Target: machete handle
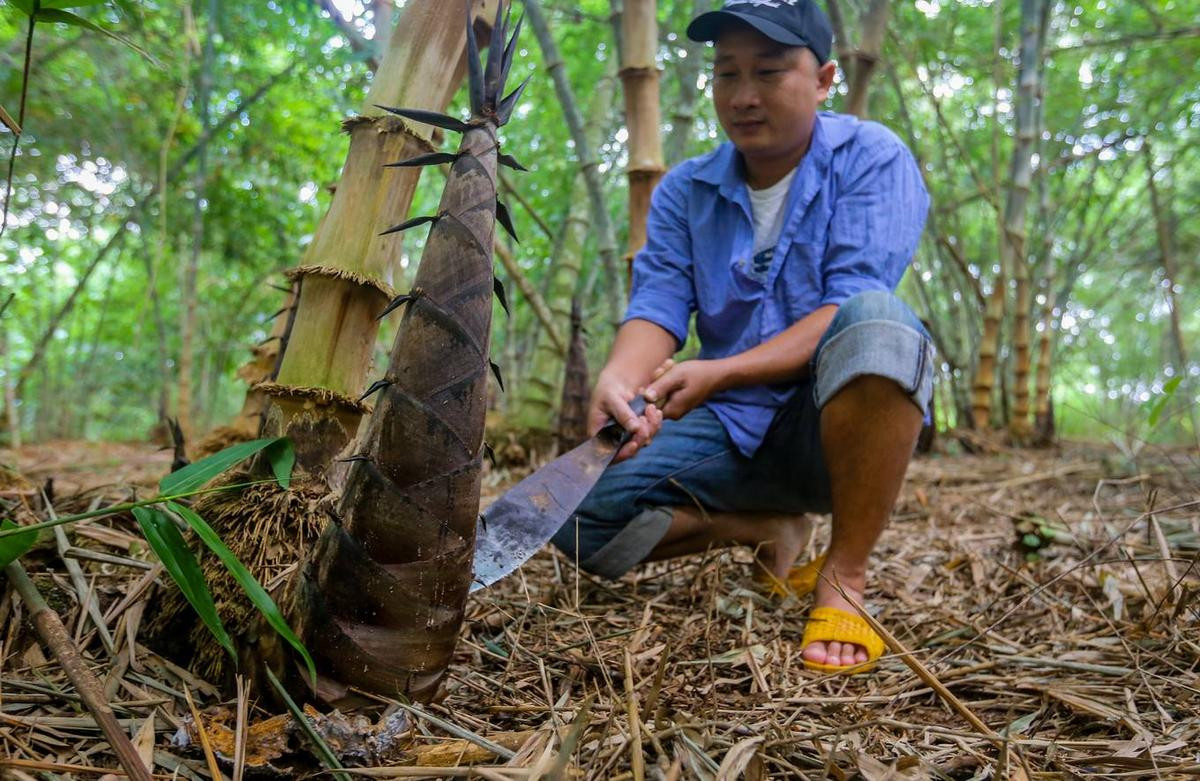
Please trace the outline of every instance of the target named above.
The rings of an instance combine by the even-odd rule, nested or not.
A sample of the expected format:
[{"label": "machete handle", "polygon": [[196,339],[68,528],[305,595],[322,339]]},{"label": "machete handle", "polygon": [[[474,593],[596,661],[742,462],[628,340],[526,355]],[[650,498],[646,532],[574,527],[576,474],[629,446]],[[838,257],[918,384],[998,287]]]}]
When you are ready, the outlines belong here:
[{"label": "machete handle", "polygon": [[[626,430],[616,421],[610,419],[597,435],[613,442],[618,449],[628,443],[632,437],[632,433]],[[644,414],[647,404],[645,398],[640,394],[628,403],[632,411],[639,417]]]}]

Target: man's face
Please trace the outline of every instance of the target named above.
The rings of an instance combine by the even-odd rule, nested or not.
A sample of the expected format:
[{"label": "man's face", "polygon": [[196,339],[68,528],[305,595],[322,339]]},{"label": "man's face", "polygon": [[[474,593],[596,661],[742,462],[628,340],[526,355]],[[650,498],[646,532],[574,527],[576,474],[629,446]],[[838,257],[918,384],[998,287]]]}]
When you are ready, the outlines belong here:
[{"label": "man's face", "polygon": [[726,134],[745,157],[768,159],[804,154],[809,143],[816,111],[828,94],[836,67],[832,61],[820,67],[811,51],[798,47],[787,47],[773,41],[747,26],[731,25],[716,42],[713,91],[716,113]]}]

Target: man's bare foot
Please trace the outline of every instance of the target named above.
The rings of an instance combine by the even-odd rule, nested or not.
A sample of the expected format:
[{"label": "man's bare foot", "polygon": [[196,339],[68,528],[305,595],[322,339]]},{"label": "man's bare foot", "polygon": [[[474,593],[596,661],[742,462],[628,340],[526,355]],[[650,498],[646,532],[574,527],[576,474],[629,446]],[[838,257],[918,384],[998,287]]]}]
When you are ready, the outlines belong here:
[{"label": "man's bare foot", "polygon": [[[839,592],[833,583],[838,584],[861,605],[866,585],[866,571],[849,572],[846,568],[837,569],[832,561],[828,561],[822,571],[823,577],[818,581],[814,595],[814,607],[834,607],[856,615],[856,610]],[[850,666],[868,661],[867,649],[859,645],[834,641],[829,642],[817,641],[804,648],[802,652],[803,659],[820,664],[839,666]]]},{"label": "man's bare foot", "polygon": [[807,546],[812,536],[813,525],[811,518],[806,514],[773,516],[762,518],[763,522],[775,526],[766,541],[759,545],[756,554],[759,564],[774,576],[785,582],[790,571]]}]

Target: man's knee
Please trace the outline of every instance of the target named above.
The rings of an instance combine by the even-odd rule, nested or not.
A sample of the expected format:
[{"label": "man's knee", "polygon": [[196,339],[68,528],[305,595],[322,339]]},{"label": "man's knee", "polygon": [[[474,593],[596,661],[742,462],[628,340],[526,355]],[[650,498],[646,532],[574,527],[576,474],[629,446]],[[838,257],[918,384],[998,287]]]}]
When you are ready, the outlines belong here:
[{"label": "man's knee", "polygon": [[634,504],[633,496],[602,479],[579,507],[553,537],[551,542],[569,558],[577,562],[581,567],[595,556],[628,523]]},{"label": "man's knee", "polygon": [[925,413],[931,398],[934,350],[930,339],[919,319],[906,304],[888,291],[866,291],[849,299],[841,305],[818,350],[815,363],[817,405],[822,408],[849,383],[862,376],[878,376],[892,381]]},{"label": "man's knee", "polygon": [[615,517],[599,518],[591,513],[585,503],[567,522],[552,539],[553,543],[583,570],[592,574],[616,580],[646,558],[665,534],[671,522],[672,512],[666,508],[644,508]]},{"label": "man's knee", "polygon": [[871,290],[857,294],[841,304],[826,336],[827,340],[843,330],[860,323],[875,321],[891,322],[911,328],[924,334],[925,330],[919,319],[907,304],[890,292]]}]

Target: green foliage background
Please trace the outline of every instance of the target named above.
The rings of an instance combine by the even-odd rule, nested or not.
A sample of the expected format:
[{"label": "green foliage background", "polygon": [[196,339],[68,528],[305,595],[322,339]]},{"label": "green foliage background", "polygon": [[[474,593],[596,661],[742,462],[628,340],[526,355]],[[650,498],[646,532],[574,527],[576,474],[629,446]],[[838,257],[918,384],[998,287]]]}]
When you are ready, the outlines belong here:
[{"label": "green foliage background", "polygon": [[[1029,257],[1038,297],[1033,323],[1051,300],[1055,341],[1054,398],[1062,432],[1072,436],[1185,442],[1192,439],[1187,409],[1200,391],[1199,263],[1200,105],[1200,0],[1083,1],[1055,4],[1045,66],[1044,121],[1030,214]],[[171,385],[179,352],[180,273],[191,250],[192,162],[139,214],[129,210],[157,181],[179,93],[185,100],[166,159],[168,169],[202,134],[194,99],[200,55],[188,48],[203,35],[206,3],[195,3],[195,37],[188,34],[181,0],[90,4],[79,14],[138,43],[153,60],[89,30],[47,23],[37,26],[25,126],[16,162],[8,229],[0,238],[0,301],[16,294],[2,321],[10,342],[0,368],[9,377],[29,360],[38,338],[104,243],[125,220],[129,234],[92,276],[23,390],[19,413],[25,437],[145,438],[157,419],[160,378],[152,289],[159,300]],[[217,121],[282,72],[287,74],[214,139],[210,146],[193,396],[201,428],[225,422],[239,408],[244,388],[233,374],[251,346],[265,338],[281,301],[282,270],[296,265],[329,200],[348,146],[338,122],[362,107],[371,69],[316,1],[224,3],[216,22],[212,115]],[[1019,7],[1013,0],[898,0],[871,96],[871,115],[908,140],[924,166],[936,213],[901,293],[935,326],[942,354],[941,422],[954,423],[969,384],[982,320],[972,287],[988,293],[997,268],[998,222],[989,198],[1002,199],[1010,149]],[[519,69],[537,74],[503,143],[533,171],[510,178],[550,232],[508,197],[522,242],[514,248],[526,276],[541,287],[554,254],[554,235],[566,219],[577,160],[533,35],[526,34]],[[582,107],[609,69],[615,50],[608,0],[547,1],[545,5]],[[703,0],[660,0],[664,135],[694,78],[681,32]],[[1192,365],[1180,366],[1170,338],[1162,262],[1147,190],[1147,137],[1178,267],[1176,294]],[[519,385],[539,323],[511,281],[512,320],[497,319],[494,351],[512,385]],[[603,126],[602,166],[614,225],[625,224],[624,138],[620,89],[609,111],[585,119]],[[24,17],[10,0],[0,0],[0,104],[16,117],[24,51]],[[594,365],[602,361],[612,333],[603,302],[613,289],[589,248],[581,284]],[[691,155],[705,152],[721,138],[708,101],[702,96],[686,142]],[[423,180],[412,213],[433,212],[443,181],[434,169]],[[1153,427],[1147,419],[1166,382],[1181,374],[1191,375]],[[368,4],[350,1],[346,21],[368,39],[374,34]],[[423,237],[405,238],[405,274],[414,273]],[[841,107],[846,87],[841,82],[829,108]],[[0,147],[11,149],[12,135],[5,130]]]}]

